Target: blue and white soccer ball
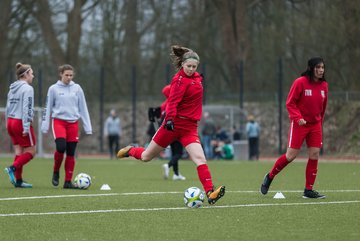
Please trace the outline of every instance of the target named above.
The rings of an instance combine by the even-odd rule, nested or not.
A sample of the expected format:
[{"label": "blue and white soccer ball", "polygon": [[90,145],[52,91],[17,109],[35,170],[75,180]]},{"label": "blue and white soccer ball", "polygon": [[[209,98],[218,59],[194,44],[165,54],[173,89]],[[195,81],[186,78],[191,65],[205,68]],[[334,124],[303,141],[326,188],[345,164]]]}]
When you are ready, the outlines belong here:
[{"label": "blue and white soccer ball", "polygon": [[184,199],[185,205],[191,208],[198,208],[202,206],[204,201],[205,196],[205,192],[200,189],[201,188],[195,187],[191,187],[187,189],[186,188],[184,195]]},{"label": "blue and white soccer ball", "polygon": [[78,188],[83,189],[88,189],[90,186],[92,182],[91,178],[88,174],[84,173],[80,173],[75,177],[74,181],[74,185]]}]

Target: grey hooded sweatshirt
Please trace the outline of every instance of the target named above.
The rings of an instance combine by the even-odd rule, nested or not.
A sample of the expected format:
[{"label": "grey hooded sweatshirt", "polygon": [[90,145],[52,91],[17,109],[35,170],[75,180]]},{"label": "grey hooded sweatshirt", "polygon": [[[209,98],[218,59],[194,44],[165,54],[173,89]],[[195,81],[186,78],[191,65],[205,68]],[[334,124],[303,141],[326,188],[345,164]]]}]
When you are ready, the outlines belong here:
[{"label": "grey hooded sweatshirt", "polygon": [[34,111],[34,92],[33,87],[23,80],[17,80],[11,84],[9,90],[7,99],[5,115],[5,119],[6,123],[8,118],[18,119],[22,120],[23,130],[24,133],[29,133],[31,122],[33,121]]},{"label": "grey hooded sweatshirt", "polygon": [[64,84],[62,81],[58,80],[56,83],[49,87],[47,95],[46,104],[43,114],[41,129],[42,133],[47,133],[49,129],[50,118],[63,120],[71,122],[77,121],[81,118],[86,135],[87,134],[92,134],[92,128],[89,114],[84,93],[80,85],[72,81],[68,84]]}]

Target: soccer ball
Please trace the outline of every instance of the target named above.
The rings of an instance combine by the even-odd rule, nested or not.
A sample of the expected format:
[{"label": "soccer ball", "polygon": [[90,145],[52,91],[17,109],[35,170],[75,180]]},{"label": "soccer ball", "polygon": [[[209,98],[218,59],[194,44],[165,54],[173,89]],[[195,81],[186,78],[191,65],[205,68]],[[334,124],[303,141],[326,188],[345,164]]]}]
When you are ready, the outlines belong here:
[{"label": "soccer ball", "polygon": [[202,206],[205,197],[205,193],[199,188],[195,187],[191,187],[187,189],[186,188],[184,195],[184,199],[185,205],[191,208],[197,208]]},{"label": "soccer ball", "polygon": [[90,186],[92,182],[91,178],[88,174],[84,173],[80,173],[75,177],[74,181],[74,185],[79,188],[82,189],[88,189]]}]

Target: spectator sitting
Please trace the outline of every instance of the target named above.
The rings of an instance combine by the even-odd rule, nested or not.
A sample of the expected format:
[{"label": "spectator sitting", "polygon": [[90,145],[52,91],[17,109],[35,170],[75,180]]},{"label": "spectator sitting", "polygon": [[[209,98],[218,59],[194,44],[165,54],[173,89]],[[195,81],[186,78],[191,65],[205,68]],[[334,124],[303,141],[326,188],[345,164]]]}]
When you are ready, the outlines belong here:
[{"label": "spectator sitting", "polygon": [[229,139],[229,136],[225,129],[220,126],[217,127],[216,139],[221,141],[223,142],[228,139]]},{"label": "spectator sitting", "polygon": [[213,153],[213,158],[216,160],[221,159],[223,158],[222,154],[222,150],[223,142],[218,140],[213,140],[212,143],[213,151],[214,155]]},{"label": "spectator sitting", "polygon": [[234,157],[234,148],[232,144],[231,140],[227,139],[224,143],[224,145],[222,147],[223,159],[228,160],[232,160]]}]

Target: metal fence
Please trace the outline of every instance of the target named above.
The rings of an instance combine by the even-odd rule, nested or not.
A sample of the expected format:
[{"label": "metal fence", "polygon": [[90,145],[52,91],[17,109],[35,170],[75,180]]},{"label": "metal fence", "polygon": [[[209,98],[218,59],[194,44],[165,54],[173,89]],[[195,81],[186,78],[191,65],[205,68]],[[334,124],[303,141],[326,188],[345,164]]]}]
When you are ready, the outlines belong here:
[{"label": "metal fence", "polygon": [[[226,127],[230,134],[234,126],[242,132],[248,112],[254,113],[264,119],[271,119],[268,127],[264,128],[267,140],[262,142],[264,154],[276,154],[278,150],[282,150],[286,144],[286,133],[288,122],[284,101],[281,104],[283,110],[279,111],[279,101],[276,93],[246,93],[244,96],[245,103],[243,109],[240,108],[237,96],[225,95],[220,94],[216,97],[208,96],[208,104],[204,106],[204,111],[210,111],[217,121],[217,125]],[[100,103],[92,103],[88,105],[94,132],[93,136],[86,136],[80,133],[81,139],[79,143],[78,151],[82,153],[90,153],[94,154],[104,152],[105,140],[103,136],[103,121],[110,109],[116,108],[122,120],[123,134],[121,140],[121,144],[131,143],[135,140],[142,145],[149,138],[146,136],[147,120],[147,107],[160,105],[163,99],[146,96],[139,96],[139,98],[131,101],[125,101],[114,103],[104,103],[103,107],[99,109]],[[42,134],[39,127],[41,123],[42,111],[42,107],[36,107],[33,125],[37,136],[37,151],[40,156],[53,153],[54,147],[54,141],[51,133],[46,134]],[[358,103],[360,100],[360,92],[348,91],[342,92],[329,92],[329,106],[335,103],[346,106],[350,102]],[[4,108],[0,108],[0,154],[8,154],[13,152],[11,142],[6,130]],[[284,116],[279,116],[280,111]],[[81,126],[79,132],[83,132]],[[253,110],[255,106],[258,110]],[[283,123],[279,122],[280,118]]]}]

